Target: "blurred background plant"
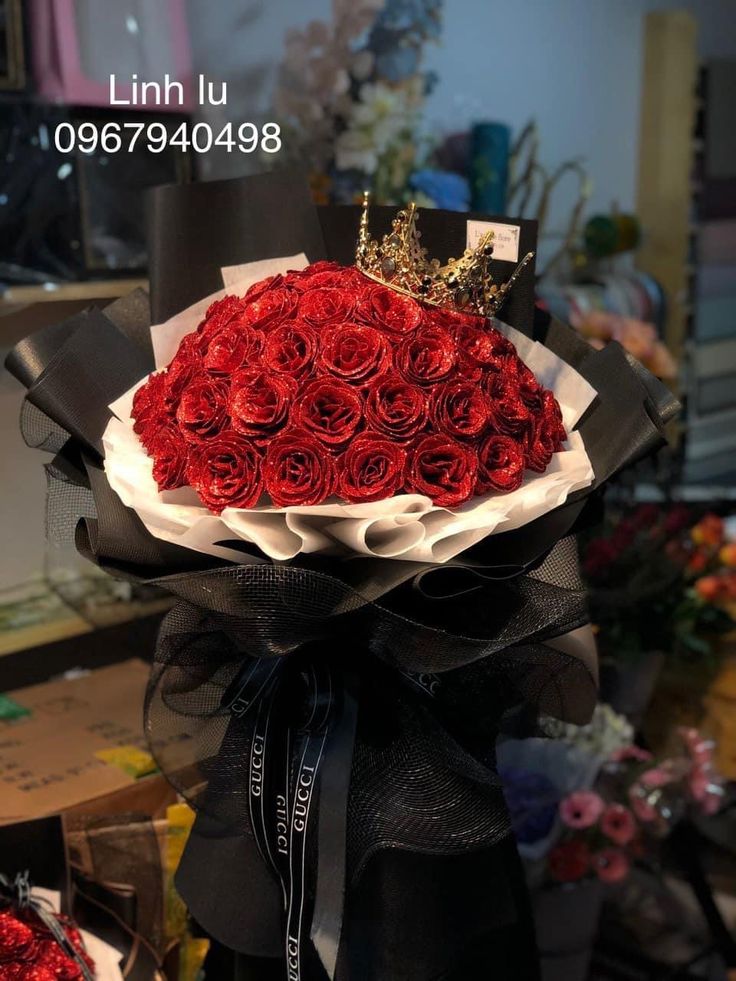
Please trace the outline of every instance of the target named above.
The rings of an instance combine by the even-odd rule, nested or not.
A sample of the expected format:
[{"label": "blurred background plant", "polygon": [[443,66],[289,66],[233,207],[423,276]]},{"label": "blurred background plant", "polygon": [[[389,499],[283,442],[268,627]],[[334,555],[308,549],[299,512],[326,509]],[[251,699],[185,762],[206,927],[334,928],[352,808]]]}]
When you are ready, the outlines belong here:
[{"label": "blurred background plant", "polygon": [[[581,730],[548,720],[543,730],[557,742],[555,765],[550,769],[548,740],[526,740],[523,761],[507,750],[499,758],[507,763],[499,768],[519,848],[528,865],[530,878],[538,884],[575,883],[594,877],[607,884],[623,881],[635,863],[656,861],[659,843],[686,814],[714,814],[724,802],[724,784],[713,762],[714,743],[694,728],[679,728],[672,754],[656,756],[633,743],[633,730],[626,720],[606,705],[600,706],[592,723]],[[570,750],[566,755],[558,750],[565,746]],[[587,755],[588,766],[580,764]]]},{"label": "blurred background plant", "polygon": [[589,588],[592,619],[598,630],[598,642],[602,655],[632,660],[656,649],[673,658],[707,658],[713,655],[715,639],[735,626],[732,614],[736,606],[736,527],[710,512],[699,518],[698,511],[679,504],[668,509],[645,503],[624,516],[610,510],[603,528],[585,543],[582,552],[582,567]]},{"label": "blurred background plant", "polygon": [[285,55],[279,70],[274,104],[289,134],[285,141],[301,164],[306,161],[311,169],[315,197],[322,202],[350,203],[356,201],[364,188],[369,187],[380,204],[404,202],[411,191],[410,176],[422,167],[429,149],[419,130],[421,108],[436,78],[421,67],[424,44],[438,39],[441,31],[441,0],[334,0],[332,21],[312,21],[302,30],[291,30],[286,34]]}]

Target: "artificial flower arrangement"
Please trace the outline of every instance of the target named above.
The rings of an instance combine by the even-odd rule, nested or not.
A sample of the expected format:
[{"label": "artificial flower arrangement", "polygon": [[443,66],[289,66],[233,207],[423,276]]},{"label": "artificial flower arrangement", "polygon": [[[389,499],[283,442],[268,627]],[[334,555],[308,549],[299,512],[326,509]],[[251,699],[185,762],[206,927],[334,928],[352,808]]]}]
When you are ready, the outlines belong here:
[{"label": "artificial flower arrangement", "polygon": [[655,650],[674,656],[704,657],[712,652],[711,637],[731,630],[734,624],[728,606],[736,595],[736,547],[728,524],[715,514],[698,515],[697,511],[682,505],[668,507],[646,504],[627,512],[609,512],[603,531],[587,538],[582,550],[582,569],[590,590],[591,615],[598,628],[602,653],[622,658],[633,657]]},{"label": "artificial flower arrangement", "polygon": [[[263,252],[247,206],[221,213],[223,186],[210,183],[157,191],[151,289],[192,300],[183,271],[215,252],[226,290],[165,308],[167,318],[151,327],[145,300],[137,294],[22,342],[8,361],[29,392],[22,422],[33,443],[57,450],[50,467],[49,529],[65,531],[81,552],[115,575],[165,588],[179,599],[162,624],[145,709],[148,744],[163,772],[199,813],[176,882],[194,916],[212,935],[245,953],[286,958],[290,978],[347,977],[353,956],[374,958],[366,977],[437,977],[487,926],[484,912],[442,883],[452,866],[470,856],[485,889],[499,848],[514,847],[495,767],[487,754],[504,711],[524,700],[570,721],[586,722],[595,702],[591,644],[572,654],[565,641],[587,621],[572,535],[591,495],[619,470],[663,441],[663,425],[677,407],[657,381],[634,372],[615,345],[596,353],[563,325],[546,321],[532,338],[531,293],[526,334],[496,317],[510,288],[531,270],[525,259],[505,283],[495,282],[490,238],[445,264],[429,259],[419,239],[413,206],[401,211],[380,241],[369,233],[367,206],[361,219],[354,269],[296,254],[292,246],[332,220],[332,245],[343,252],[347,211],[298,212],[307,189],[278,184],[285,221],[273,221]],[[406,852],[453,907],[453,916],[426,915],[414,875],[393,880],[402,898],[402,943],[351,943],[342,918],[366,898],[367,875],[392,875],[385,865]],[[219,247],[225,221],[249,232],[253,265]],[[394,919],[374,908],[353,929],[391,930]],[[449,932],[461,902],[462,930]]]},{"label": "artificial flower arrangement", "polygon": [[[439,267],[415,268],[418,243],[414,205],[400,212],[381,244],[370,238],[365,200],[356,267],[320,262],[275,272],[249,285],[242,295],[227,295],[168,321],[157,370],[116,401],[103,438],[109,484],[157,536],[229,559],[234,552],[220,544],[235,535],[282,561],[300,553],[351,551],[412,561],[446,561],[496,529],[506,531],[528,523],[591,482],[594,473],[575,425],[595,397],[592,388],[563,362],[499,320],[486,321],[504,299],[529,257],[504,286],[491,285],[488,272],[492,249],[487,242],[467,252],[451,290],[440,276],[424,296],[421,279],[431,282]],[[453,296],[465,294],[464,307],[454,306]]]},{"label": "artificial flower arrangement", "polygon": [[511,340],[479,316],[429,308],[372,280],[359,271],[324,261],[258,282],[241,297],[229,295],[212,303],[195,332],[184,336],[169,367],[152,375],[136,392],[132,404],[133,429],[153,460],[153,475],[161,492],[191,485],[211,512],[256,506],[264,494],[274,507],[321,505],[331,496],[352,504],[382,500],[400,493],[423,495],[440,507],[457,507],[479,495],[517,491],[527,473],[543,473],[567,439],[559,402],[520,358]]}]

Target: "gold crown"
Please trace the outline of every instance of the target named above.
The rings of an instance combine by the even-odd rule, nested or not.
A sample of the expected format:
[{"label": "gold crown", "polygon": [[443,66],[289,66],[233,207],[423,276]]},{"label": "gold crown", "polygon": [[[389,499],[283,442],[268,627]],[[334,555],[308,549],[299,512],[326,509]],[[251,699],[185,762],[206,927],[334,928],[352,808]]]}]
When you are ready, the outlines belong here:
[{"label": "gold crown", "polygon": [[420,244],[421,232],[416,229],[417,209],[414,202],[398,212],[392,223],[392,228],[380,243],[370,237],[368,226],[369,192],[365,190],[356,255],[356,266],[364,275],[396,291],[431,305],[467,313],[471,312],[488,317],[496,314],[525,267],[535,255],[532,251],[523,258],[507,281],[499,285],[494,282],[490,268],[493,252],[493,230],[484,235],[475,249],[467,249],[460,259],[450,258],[443,267],[438,259],[428,260],[426,250]]}]

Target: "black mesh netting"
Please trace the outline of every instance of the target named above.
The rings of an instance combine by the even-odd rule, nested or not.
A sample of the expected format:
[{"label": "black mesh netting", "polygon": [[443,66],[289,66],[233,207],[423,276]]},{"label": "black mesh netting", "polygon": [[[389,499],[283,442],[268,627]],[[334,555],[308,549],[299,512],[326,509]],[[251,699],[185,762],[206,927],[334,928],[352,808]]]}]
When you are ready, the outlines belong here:
[{"label": "black mesh netting", "polygon": [[[444,603],[410,580],[375,601],[332,574],[287,566],[242,566],[161,580],[184,599],[167,616],[162,626],[146,709],[148,737],[160,766],[196,807],[216,817],[225,828],[249,835],[248,774],[254,719],[233,717],[225,696],[251,658],[294,659],[297,677],[304,651],[333,665],[336,675],[347,669],[360,679],[360,710],[353,755],[348,811],[348,854],[350,874],[357,875],[375,849],[389,847],[448,854],[488,845],[509,829],[493,761],[493,745],[500,715],[521,701],[531,701],[549,714],[585,718],[595,697],[594,682],[583,663],[546,645],[542,639],[579,626],[585,619],[583,596],[578,588],[574,543],[563,541],[535,574],[492,583],[462,568],[463,590]],[[429,685],[415,685],[415,678],[432,679]]]}]

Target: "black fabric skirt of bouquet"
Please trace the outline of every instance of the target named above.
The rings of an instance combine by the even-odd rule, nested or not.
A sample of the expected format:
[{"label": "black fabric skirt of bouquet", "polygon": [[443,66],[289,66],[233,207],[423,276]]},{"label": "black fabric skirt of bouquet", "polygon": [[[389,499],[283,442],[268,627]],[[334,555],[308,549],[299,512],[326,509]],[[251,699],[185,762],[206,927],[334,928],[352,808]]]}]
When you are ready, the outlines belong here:
[{"label": "black fabric skirt of bouquet", "polygon": [[[404,474],[414,502],[402,510],[396,494],[372,516],[343,479],[350,443],[366,447],[363,413],[358,411],[340,451],[314,455],[315,467],[329,458],[331,496],[315,505],[273,507],[293,471],[293,457],[279,471],[256,420],[241,398],[235,441],[268,474],[255,487],[256,507],[228,497],[230,483],[220,482],[217,508],[191,489],[210,465],[204,448],[217,413],[236,423],[230,371],[248,369],[247,357],[271,358],[273,324],[264,327],[262,289],[281,289],[277,305],[305,303],[310,276],[337,272],[321,260],[351,263],[361,216],[357,208],[315,208],[295,174],[271,174],[237,181],[156,189],[151,199],[151,293],[137,292],[102,310],[90,310],[21,341],[6,364],[27,389],[21,424],[28,443],[49,452],[47,529],[52,539],[69,541],[111,575],[161,586],[178,599],[161,628],[145,709],[147,737],[162,770],[199,813],[179,871],[178,886],[197,921],[218,941],[247,957],[254,977],[355,979],[534,978],[536,970],[530,914],[494,759],[494,741],[503,719],[525,704],[570,721],[586,722],[596,699],[596,683],[574,535],[607,479],[662,444],[664,424],[677,409],[668,392],[615,345],[594,352],[568,328],[533,310],[533,267],[524,268],[500,317],[503,355],[547,371],[549,394],[532,377],[523,419],[501,420],[504,472],[490,470],[488,443],[452,442],[480,490],[455,507],[425,491],[433,470],[419,467],[417,449],[383,449]],[[216,349],[196,347],[222,306],[189,309],[227,284],[263,280],[262,261],[288,258],[266,287],[257,284],[246,319],[259,344],[238,355],[239,329]],[[421,393],[429,435],[443,405],[427,375],[447,352],[429,362],[403,339],[380,338],[373,327],[350,322],[351,337],[374,344],[382,372],[392,357]],[[561,408],[566,430],[540,466],[534,450],[523,477],[513,444],[522,445],[530,405],[545,398]],[[146,430],[146,398],[130,395],[153,370],[173,382],[173,353],[196,349],[214,380],[181,372],[182,382]],[[463,254],[467,216],[433,211],[421,218],[431,255]],[[281,391],[291,399],[287,411],[318,427],[304,407],[311,392],[295,370],[258,404],[274,427]],[[473,411],[493,412],[493,388],[476,401],[472,389],[498,368],[477,359],[461,378],[472,411],[457,424],[482,427]],[[290,312],[288,341],[278,346],[276,374],[292,361],[322,328]],[[319,296],[308,308],[334,320],[334,297]],[[186,465],[178,458],[170,424],[186,430]],[[442,315],[420,305],[434,339]],[[375,209],[377,221],[390,236],[388,209]],[[512,495],[491,490],[512,473]],[[460,335],[452,335],[452,358],[461,359]],[[199,384],[195,408],[182,404]],[[376,300],[371,317],[389,316]],[[501,280],[512,271],[499,262]]]}]

